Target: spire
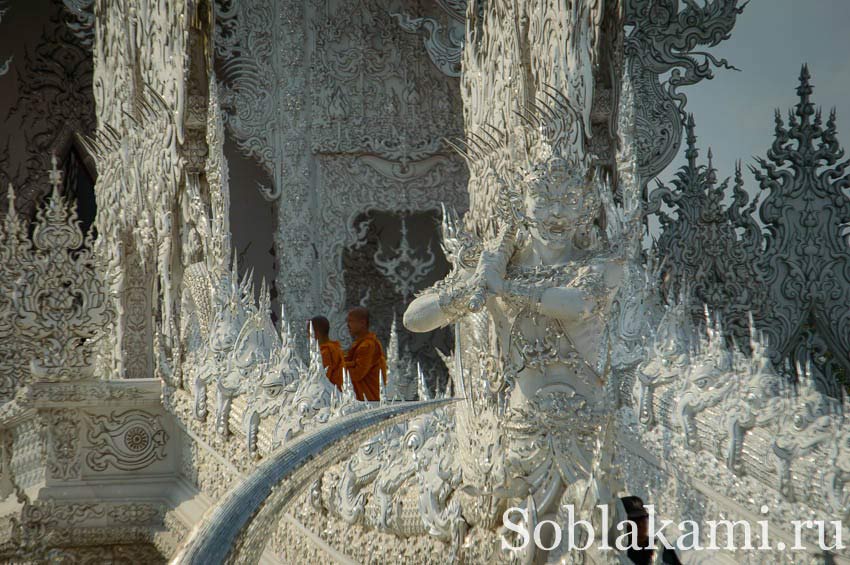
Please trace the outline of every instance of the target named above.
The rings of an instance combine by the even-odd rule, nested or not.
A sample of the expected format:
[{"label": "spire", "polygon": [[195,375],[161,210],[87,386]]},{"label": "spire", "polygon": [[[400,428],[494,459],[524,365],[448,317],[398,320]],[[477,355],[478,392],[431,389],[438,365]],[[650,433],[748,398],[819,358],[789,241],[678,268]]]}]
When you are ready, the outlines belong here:
[{"label": "spire", "polygon": [[696,168],[696,161],[698,154],[696,146],[695,123],[693,113],[689,113],[685,124],[686,134],[686,148],[685,155],[689,165],[689,168],[694,169]]},{"label": "spire", "polygon": [[800,118],[802,124],[809,124],[809,119],[815,112],[814,107],[810,99],[813,89],[809,81],[811,77],[807,64],[803,63],[799,79],[799,85],[796,90],[800,100],[795,110],[796,115]]},{"label": "spire", "polygon": [[465,397],[467,393],[466,391],[464,370],[462,356],[461,331],[461,327],[459,323],[456,323],[454,329],[454,374],[459,384],[459,391],[460,396]]},{"label": "spire", "polygon": [[424,374],[422,370],[419,362],[417,362],[417,371],[418,393],[418,397],[420,401],[425,400],[431,400],[429,391],[426,383]]},{"label": "spire", "polygon": [[708,160],[706,172],[706,182],[708,187],[714,186],[717,180],[716,171],[713,166],[713,152],[710,146],[707,153],[707,160]]},{"label": "spire", "polygon": [[309,368],[307,374],[309,379],[311,377],[317,381],[326,375],[318,342],[313,336],[312,322],[311,324],[308,320],[307,325],[308,348],[309,354]]},{"label": "spire", "polygon": [[7,189],[8,212],[7,210],[7,222],[12,221],[17,221],[17,211],[15,205],[15,199],[16,197],[13,186],[10,182]]},{"label": "spire", "polygon": [[743,190],[744,183],[742,173],[742,164],[740,159],[736,160],[735,167],[735,172],[734,176],[735,180],[734,185],[735,192],[742,192],[746,194]]},{"label": "spire", "polygon": [[48,172],[49,183],[50,183],[53,189],[53,197],[59,194],[62,183],[62,171],[58,167],[58,161],[55,152],[51,156],[51,168]]},{"label": "spire", "polygon": [[401,368],[397,324],[397,317],[394,310],[390,332],[390,336],[387,354],[387,383],[385,387],[383,380],[381,382],[381,396],[383,400],[385,395],[390,399],[403,396],[401,393],[402,379],[402,372]]},{"label": "spire", "polygon": [[343,372],[342,393],[344,402],[356,399],[356,397],[350,375],[349,371],[345,368],[343,368]]}]

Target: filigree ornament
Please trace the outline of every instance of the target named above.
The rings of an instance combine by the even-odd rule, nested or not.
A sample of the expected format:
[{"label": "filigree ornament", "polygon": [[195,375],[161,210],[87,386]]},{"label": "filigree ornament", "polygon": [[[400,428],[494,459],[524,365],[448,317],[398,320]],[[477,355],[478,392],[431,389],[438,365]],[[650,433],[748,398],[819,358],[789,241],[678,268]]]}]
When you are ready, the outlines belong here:
[{"label": "filigree ornament", "polygon": [[[775,139],[765,159],[758,159],[759,168],[752,168],[764,196],[758,215],[766,228],[763,252],[755,259],[769,293],[758,307],[764,317],[763,329],[770,340],[774,363],[796,353],[797,341],[806,337],[801,328],[808,325],[828,344],[835,361],[844,373],[834,372],[826,376],[828,393],[840,396],[839,383],[846,387],[850,373],[850,314],[846,306],[850,301],[850,251],[841,232],[850,220],[850,197],[845,193],[850,185],[850,160],[843,160],[845,153],[838,143],[835,110],[831,111],[825,125],[810,99],[812,90],[808,68],[804,65],[801,71],[797,93],[801,100],[789,114],[787,128],[777,110]],[[813,361],[825,371],[829,366],[812,353]]]},{"label": "filigree ornament", "polygon": [[48,411],[49,434],[51,455],[48,459],[48,467],[53,478],[64,480],[79,479],[81,464],[81,424],[75,410],[59,410]]},{"label": "filigree ornament", "polygon": [[[32,51],[28,51],[18,73],[17,99],[7,118],[7,132],[24,131],[27,139],[19,158],[2,159],[0,178],[6,177],[14,184],[18,198],[18,212],[32,219],[38,206],[49,194],[50,190],[47,173],[51,166],[51,154],[58,154],[62,167],[70,151],[80,149],[78,142],[80,137],[90,135],[95,129],[95,110],[92,84],[93,78],[92,54],[74,36],[65,24],[61,3],[51,3],[49,7],[49,22],[41,38]],[[89,156],[83,154],[84,168],[93,173],[94,165]],[[73,198],[74,193],[69,191],[65,196]]]},{"label": "filigree ornament", "polygon": [[403,296],[405,304],[410,296],[415,290],[418,284],[430,272],[434,265],[435,257],[429,244],[424,257],[417,257],[416,252],[410,245],[408,239],[408,229],[404,215],[401,220],[400,235],[400,240],[397,248],[393,250],[391,256],[385,253],[382,246],[374,256],[374,262],[383,275],[391,281],[397,292]]},{"label": "filigree ornament", "polygon": [[15,282],[12,297],[14,308],[14,325],[23,335],[41,343],[39,356],[31,360],[32,375],[35,380],[81,380],[92,374],[92,340],[114,320],[114,311],[104,283],[100,278],[97,269],[98,264],[93,257],[91,235],[83,237],[75,211],[60,192],[61,176],[54,157],[50,178],[53,189],[49,202],[37,214],[32,237],[32,246],[26,248],[19,261],[26,266]]},{"label": "filigree ornament", "polygon": [[[707,166],[697,164],[698,153],[693,116],[689,115],[686,127],[687,139],[686,164],[679,170],[670,187],[660,186],[651,192],[646,212],[657,215],[661,228],[661,233],[654,245],[654,254],[663,264],[658,275],[666,281],[665,291],[671,299],[686,287],[690,311],[695,321],[703,320],[704,305],[722,317],[725,328],[745,344],[749,334],[748,317],[752,311],[760,325],[763,317],[757,305],[764,303],[765,288],[754,259],[759,256],[761,247],[761,231],[752,215],[758,204],[758,198],[750,202],[744,189],[740,165],[736,167],[732,202],[727,206],[722,205],[729,191],[729,178],[718,184],[709,149]],[[663,205],[670,206],[672,213],[665,212]]]},{"label": "filigree ornament", "polygon": [[[405,551],[420,561],[532,562],[570,560],[565,548],[509,554],[496,550],[505,507],[527,509],[530,527],[550,519],[563,525],[566,505],[617,507],[616,494],[630,491],[663,504],[672,519],[721,512],[752,516],[763,499],[778,507],[770,520],[819,514],[846,521],[850,496],[850,432],[844,416],[850,404],[823,393],[824,374],[842,368],[846,355],[847,252],[838,229],[848,218],[846,162],[836,140],[834,117],[824,122],[811,106],[807,72],[790,125],[781,124],[758,178],[769,194],[759,212],[771,231],[760,234],[738,172],[730,206],[711,166],[697,165],[692,123],[687,123],[688,161],[672,186],[653,193],[647,209],[673,206],[658,244],[668,262],[641,264],[642,174],[665,160],[675,133],[648,143],[635,128],[644,117],[669,130],[683,109],[676,88],[710,76],[711,63],[695,62],[692,43],[720,41],[740,11],[734,0],[707,3],[631,2],[634,48],[653,50],[623,73],[618,62],[622,23],[617,2],[487,2],[437,1],[455,24],[468,12],[464,67],[465,139],[455,143],[470,167],[472,211],[462,221],[451,210],[465,208],[465,170],[436,140],[461,128],[454,95],[438,96],[449,80],[424,58],[420,39],[396,27],[384,2],[221,2],[215,43],[226,78],[199,83],[188,53],[202,52],[195,5],[156,1],[98,3],[94,49],[100,132],[89,145],[98,159],[98,250],[108,265],[95,263],[61,192],[58,170],[50,172],[54,198],[39,214],[31,240],[13,205],[0,231],[0,398],[0,419],[18,426],[2,433],[0,493],[21,497],[21,515],[4,523],[25,560],[38,562],[87,556],[70,533],[98,520],[118,523],[110,547],[164,526],[175,539],[187,527],[157,503],[32,503],[27,497],[47,481],[129,480],[137,472],[170,474],[179,455],[179,477],[217,501],[209,524],[235,536],[224,546],[234,560],[253,560],[279,529],[287,561],[315,560],[316,540],[362,562]],[[445,199],[442,246],[454,269],[444,280],[414,298],[404,323],[416,331],[454,325],[454,353],[443,358],[452,380],[433,392],[420,365],[406,361],[393,323],[387,386],[377,406],[356,401],[347,370],[341,392],[327,378],[318,343],[299,334],[311,304],[324,303],[338,331],[346,299],[341,249],[365,250],[406,300],[436,265],[435,253],[416,254],[404,221],[398,249],[372,248],[359,215],[368,210],[432,210]],[[246,152],[274,167],[280,214],[284,302],[300,302],[272,324],[270,288],[230,260],[229,189],[223,150],[225,121]],[[155,381],[117,387],[98,382],[32,382],[19,368],[34,357],[39,380],[83,377],[96,327],[112,328],[109,304],[118,309],[118,358],[129,350],[154,353]],[[367,424],[423,406],[386,406],[389,399],[447,397],[453,390],[459,402],[436,401],[411,421],[364,434]],[[658,75],[646,71],[657,57],[673,73],[655,107],[643,107]],[[776,344],[796,368],[782,371],[769,359]],[[245,515],[245,486],[262,501]],[[615,161],[616,175],[598,174],[606,155]],[[245,519],[238,526],[219,518],[235,508]],[[302,503],[298,518],[279,519],[280,511]],[[59,527],[68,547],[48,549]],[[82,546],[90,548],[101,540],[86,529]],[[96,556],[117,561],[118,550],[102,549]],[[696,308],[706,326],[694,335]],[[167,414],[155,407],[159,384]],[[176,555],[176,541],[156,546]],[[98,267],[109,276],[107,285],[93,275]],[[589,553],[588,562],[618,559]],[[65,0],[85,11],[89,0]],[[129,375],[117,362],[110,374]],[[295,496],[311,483],[307,500]]]},{"label": "filigree ornament", "polygon": [[[465,210],[465,172],[457,160],[449,160],[442,139],[447,133],[461,132],[461,105],[456,80],[441,73],[429,60],[419,37],[398,28],[384,3],[371,0],[357,5],[337,0],[322,0],[314,6],[292,1],[221,2],[217,5],[215,50],[221,64],[220,87],[227,128],[240,152],[258,162],[270,179],[261,189],[265,198],[276,201],[279,228],[275,236],[278,270],[277,288],[287,288],[281,297],[292,319],[307,319],[320,309],[330,314],[333,334],[343,331],[346,288],[341,269],[344,249],[356,240],[355,217],[369,210],[431,210],[444,200]],[[418,13],[431,8],[419,1],[411,8]],[[316,284],[315,272],[322,272],[322,284]],[[301,325],[293,329],[303,338]],[[280,48],[268,49],[273,40]]]},{"label": "filigree ornament", "polygon": [[[401,28],[410,33],[422,33],[424,37],[424,46],[432,62],[445,74],[452,77],[461,77],[461,58],[465,36],[465,28],[463,20],[451,16],[445,25],[436,18],[432,17],[423,17],[415,18],[405,14],[393,14]],[[442,8],[452,16],[461,6],[451,9],[441,4]],[[465,1],[461,7],[465,13]]]},{"label": "filigree ornament", "polygon": [[32,243],[28,235],[28,228],[17,212],[14,189],[10,185],[7,192],[8,210],[0,230],[0,284],[3,288],[0,297],[0,348],[0,398],[7,400],[11,399],[20,385],[29,380],[30,374],[29,364],[36,355],[37,348],[35,343],[21,335],[15,324],[16,308],[12,298],[19,277],[25,270],[25,258],[30,256]]},{"label": "filigree ornament", "polygon": [[[594,70],[615,62],[606,59],[606,44],[615,40],[610,34],[620,32],[616,13],[610,10],[607,2],[584,0],[567,6],[554,2],[468,2],[466,14],[467,30],[462,62],[464,72],[461,78],[464,106],[465,131],[474,133],[465,140],[472,144],[479,138],[487,138],[487,128],[494,127],[500,132],[511,133],[523,123],[518,116],[541,100],[550,105],[552,91],[562,94],[572,107],[575,115],[567,132],[573,135],[569,149],[563,148],[565,154],[588,157],[592,133],[591,112],[597,91]],[[487,173],[474,172],[469,181],[470,213],[466,219],[469,229],[491,238],[498,230],[491,212],[501,189]],[[607,135],[600,135],[601,143],[606,146],[613,140]],[[522,159],[522,150],[511,156]],[[609,114],[601,118],[602,123],[611,118]],[[610,75],[619,77],[619,70]]]},{"label": "filigree ornament", "polygon": [[[674,294],[685,288],[694,319],[702,319],[703,304],[722,317],[725,329],[747,348],[750,315],[769,338],[771,359],[778,367],[787,360],[793,365],[805,357],[812,362],[815,379],[822,391],[840,398],[850,372],[850,317],[845,306],[850,299],[850,252],[841,231],[850,219],[850,200],[843,191],[850,185],[849,163],[836,139],[836,117],[832,111],[825,125],[810,99],[812,90],[808,70],[804,65],[797,90],[800,101],[790,113],[787,128],[777,110],[775,139],[765,159],[758,159],[759,168],[751,167],[764,197],[751,202],[743,188],[741,169],[737,167],[729,206],[721,204],[728,195],[728,180],[718,184],[709,156],[708,166],[697,165],[693,119],[688,120],[687,164],[678,172],[672,188],[660,187],[650,194],[647,212],[657,214],[662,228],[654,251],[664,262],[661,275],[667,282],[666,292]],[[665,213],[661,204],[671,206],[673,214]],[[765,228],[761,228],[754,218],[757,212]]]},{"label": "filigree ornament", "polygon": [[[328,157],[320,161],[323,197],[327,203],[318,216],[324,225],[345,226],[317,242],[319,255],[328,267],[320,293],[322,309],[329,313],[333,335],[345,335],[345,319],[347,300],[347,284],[343,260],[345,249],[362,240],[362,231],[356,222],[363,210],[363,202],[373,202],[367,207],[376,210],[401,210],[406,214],[433,210],[436,205],[434,201],[435,194],[442,194],[443,201],[457,210],[466,210],[465,194],[462,189],[465,178],[465,169],[459,158],[450,159],[440,156],[418,163],[407,173],[400,173],[392,162],[366,157],[351,159],[343,157]],[[298,309],[286,308],[289,314],[295,316],[299,311],[304,318],[308,318],[308,312],[302,304]],[[346,191],[336,192],[331,187],[346,185]],[[371,301],[387,300],[387,296],[372,296]],[[365,255],[363,259],[374,264],[374,256]]]},{"label": "filigree ornament", "polygon": [[[195,325],[194,332],[183,332],[193,338],[185,343],[186,360],[184,377],[192,397],[192,415],[202,423],[212,414],[211,424],[218,438],[226,440],[238,433],[249,457],[261,457],[334,417],[361,409],[363,405],[356,402],[351,386],[340,392],[327,379],[317,342],[309,335],[308,362],[303,361],[286,312],[282,311],[279,318],[280,332],[271,324],[269,290],[263,283],[256,300],[250,273],[240,278],[235,262],[230,271],[218,277],[196,263],[181,309],[188,314],[188,322]],[[239,418],[234,415],[234,405],[239,407]]]},{"label": "filigree ornament", "polygon": [[[347,523],[407,537],[414,535],[430,535],[451,543],[455,552],[460,546],[458,537],[465,533],[467,524],[460,514],[460,505],[453,498],[453,492],[460,484],[460,470],[456,460],[451,411],[441,408],[428,415],[415,418],[406,425],[397,425],[362,443],[353,457],[337,472],[326,474],[312,502],[315,507],[339,517]],[[409,492],[407,485],[415,481],[418,485],[414,492]]]},{"label": "filigree ornament", "polygon": [[[610,438],[597,445],[607,396],[603,388],[611,372],[602,352],[610,306],[621,281],[621,263],[634,255],[634,221],[639,219],[634,182],[624,186],[620,205],[615,204],[611,187],[593,175],[592,157],[582,150],[582,113],[566,93],[545,85],[544,93],[520,113],[522,126],[507,130],[491,127],[474,130],[455,145],[468,162],[472,178],[485,180],[494,192],[487,226],[476,233],[481,244],[476,257],[467,257],[453,221],[446,213],[444,245],[455,263],[453,272],[443,281],[419,295],[406,310],[404,323],[410,331],[422,332],[453,322],[463,323],[456,346],[452,377],[464,400],[456,410],[457,455],[463,474],[464,488],[492,497],[491,507],[515,499],[531,513],[553,514],[593,472],[600,482],[613,482],[612,476],[593,461],[606,459],[612,448]],[[602,215],[617,219],[616,228],[603,227]],[[524,559],[533,560],[539,552],[531,548]],[[487,523],[495,518],[485,513],[478,519]]]},{"label": "filigree ornament", "polygon": [[[635,88],[635,123],[637,130],[637,155],[638,169],[645,183],[655,177],[669,165],[679,152],[685,120],[686,95],[678,90],[713,77],[713,68],[735,69],[724,59],[718,59],[708,53],[694,50],[698,45],[713,47],[727,39],[746,3],[739,6],[739,0],[711,0],[701,5],[695,2],[640,0],[624,0],[625,24],[629,30],[624,42],[625,59]],[[668,72],[669,79],[661,82]]]},{"label": "filigree ornament", "polygon": [[98,206],[96,252],[103,261],[117,316],[115,328],[99,357],[99,370],[112,376],[149,378],[154,375],[169,379],[180,373],[178,290],[180,245],[174,234],[188,234],[193,227],[181,197],[187,186],[201,181],[198,159],[204,139],[201,102],[195,92],[206,89],[206,77],[189,71],[189,53],[211,14],[201,11],[200,5],[157,0],[145,3],[117,2],[96,5],[93,87],[98,125],[96,134],[86,140],[85,147],[95,157],[98,175],[95,191]]},{"label": "filigree ornament", "polygon": [[[640,440],[651,449],[665,449],[683,470],[699,480],[706,480],[706,475],[699,470],[705,463],[705,459],[693,460],[694,454],[707,453],[725,466],[708,482],[740,481],[742,477],[754,477],[757,482],[749,485],[759,493],[778,492],[787,503],[802,503],[838,517],[846,515],[847,509],[837,501],[847,500],[850,487],[846,446],[850,433],[844,414],[848,408],[847,400],[838,401],[819,391],[809,362],[790,372],[797,384],[789,385],[789,375],[777,372],[770,361],[767,335],[750,322],[749,353],[730,347],[719,321],[708,316],[708,328],[698,335],[692,334],[690,315],[684,302],[674,304],[664,317],[647,360],[640,366],[639,377],[634,386],[635,416],[644,432]],[[730,489],[740,504],[745,505],[752,492]]]}]

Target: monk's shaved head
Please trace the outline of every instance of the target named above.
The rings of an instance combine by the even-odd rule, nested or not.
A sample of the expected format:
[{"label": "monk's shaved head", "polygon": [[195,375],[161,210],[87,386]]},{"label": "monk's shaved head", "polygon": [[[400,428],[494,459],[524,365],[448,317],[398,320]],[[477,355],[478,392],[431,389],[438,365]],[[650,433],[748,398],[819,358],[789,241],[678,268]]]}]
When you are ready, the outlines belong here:
[{"label": "monk's shaved head", "polygon": [[370,321],[370,317],[368,309],[361,307],[356,307],[350,310],[349,315],[365,322],[368,328]]},{"label": "monk's shaved head", "polygon": [[347,318],[347,323],[349,331],[353,338],[357,339],[369,333],[369,313],[367,309],[362,307],[356,307],[349,311]]}]

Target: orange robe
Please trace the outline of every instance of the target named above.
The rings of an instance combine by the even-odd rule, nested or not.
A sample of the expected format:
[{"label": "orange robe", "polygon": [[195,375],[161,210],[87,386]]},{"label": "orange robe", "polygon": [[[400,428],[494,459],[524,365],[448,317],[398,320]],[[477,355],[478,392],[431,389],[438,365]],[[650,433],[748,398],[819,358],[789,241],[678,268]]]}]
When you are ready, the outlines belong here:
[{"label": "orange robe", "polygon": [[384,375],[384,381],[386,385],[386,374],[387,370],[386,359],[381,344],[374,333],[370,332],[355,341],[346,354],[345,366],[349,372],[352,384],[358,400],[364,400],[376,401],[380,399],[380,374]]},{"label": "orange robe", "polygon": [[327,378],[340,390],[342,390],[342,371],[345,361],[343,351],[338,341],[329,341],[319,345],[322,357],[323,365],[327,370]]}]

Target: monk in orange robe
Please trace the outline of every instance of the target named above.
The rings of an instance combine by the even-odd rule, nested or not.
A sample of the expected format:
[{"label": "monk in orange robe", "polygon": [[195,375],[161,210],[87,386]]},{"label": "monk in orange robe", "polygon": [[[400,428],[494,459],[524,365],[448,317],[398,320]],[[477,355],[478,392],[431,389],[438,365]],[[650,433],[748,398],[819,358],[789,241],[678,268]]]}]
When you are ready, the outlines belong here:
[{"label": "monk in orange robe", "polygon": [[369,331],[369,312],[364,308],[355,308],[349,312],[347,320],[349,331],[354,341],[346,354],[345,366],[349,372],[352,384],[358,400],[376,401],[380,399],[380,381],[382,374],[385,385],[387,369],[386,359],[381,343],[373,332]]},{"label": "monk in orange robe", "polygon": [[322,316],[318,316],[311,319],[313,333],[320,346],[323,364],[326,369],[327,378],[340,390],[342,390],[342,373],[345,360],[343,352],[339,342],[330,340],[329,335],[330,325],[328,319]]}]

